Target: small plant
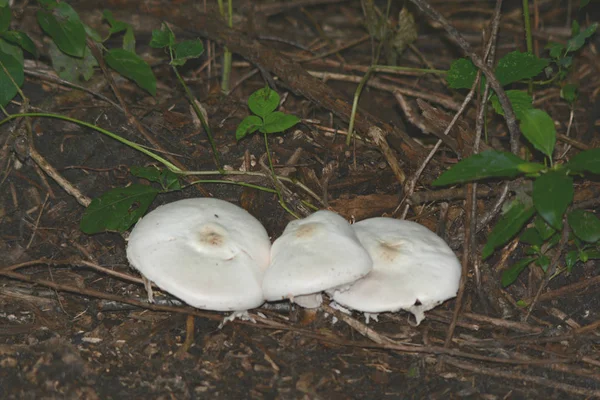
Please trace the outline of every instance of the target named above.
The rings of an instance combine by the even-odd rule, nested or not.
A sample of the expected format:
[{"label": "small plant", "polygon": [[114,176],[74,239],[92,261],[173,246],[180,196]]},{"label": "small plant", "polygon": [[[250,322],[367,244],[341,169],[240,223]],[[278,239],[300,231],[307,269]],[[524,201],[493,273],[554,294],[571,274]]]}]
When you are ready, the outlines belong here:
[{"label": "small plant", "polygon": [[[250,109],[254,114],[248,116],[241,122],[236,130],[236,139],[240,140],[248,135],[258,131],[264,134],[265,147],[270,169],[275,186],[278,187],[277,180],[274,169],[268,144],[268,135],[282,132],[296,125],[300,120],[298,117],[275,110],[279,107],[280,100],[280,96],[274,91],[267,86],[251,94],[248,100],[248,105]],[[277,192],[280,205],[290,214],[297,217],[286,205],[280,190],[278,188]]]},{"label": "small plant", "polygon": [[280,96],[274,91],[267,86],[254,92],[248,99],[248,105],[250,109],[254,114],[248,116],[241,122],[236,130],[236,139],[240,140],[248,135],[258,131],[265,135],[269,134],[280,133],[296,125],[300,120],[298,117],[275,110],[279,107]]}]

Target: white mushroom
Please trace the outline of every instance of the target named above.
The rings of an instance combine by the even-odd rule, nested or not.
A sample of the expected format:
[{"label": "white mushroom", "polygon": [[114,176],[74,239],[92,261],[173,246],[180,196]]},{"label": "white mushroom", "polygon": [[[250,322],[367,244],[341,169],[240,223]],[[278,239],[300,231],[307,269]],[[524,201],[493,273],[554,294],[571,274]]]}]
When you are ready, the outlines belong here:
[{"label": "white mushroom", "polygon": [[260,306],[264,301],[261,285],[264,272],[269,265],[271,244],[266,231],[260,222],[243,209],[225,201],[212,198],[196,198],[181,200],[158,207],[140,220],[133,229],[128,240],[127,255],[129,262],[158,287],[196,308],[220,311],[242,311]]},{"label": "white mushroom", "polygon": [[461,265],[454,253],[442,239],[425,227],[414,222],[389,218],[371,218],[354,224],[353,227],[360,241],[370,254],[374,264],[373,271],[355,283],[346,291],[333,290],[328,292],[337,303],[354,310],[367,313],[394,312],[402,309],[410,312],[415,316],[417,325],[424,319],[424,312],[433,308],[448,299],[456,296],[458,290],[461,273]]},{"label": "white mushroom", "polygon": [[366,275],[372,269],[372,261],[366,250],[362,247],[349,223],[342,217],[332,211],[318,211],[307,218],[290,222],[281,236],[273,244],[271,251],[271,264],[264,275],[263,286],[264,297],[268,302],[289,299],[304,307],[316,309],[322,301],[320,292],[336,287],[342,290],[356,280]]}]

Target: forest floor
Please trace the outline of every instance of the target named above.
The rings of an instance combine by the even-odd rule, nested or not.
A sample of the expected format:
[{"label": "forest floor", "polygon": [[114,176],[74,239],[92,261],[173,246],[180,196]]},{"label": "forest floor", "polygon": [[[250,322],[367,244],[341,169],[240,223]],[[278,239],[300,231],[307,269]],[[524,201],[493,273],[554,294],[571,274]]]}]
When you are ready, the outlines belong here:
[{"label": "forest floor", "polygon": [[[481,250],[499,214],[505,180],[480,182],[471,213],[464,185],[440,188],[430,185],[441,173],[474,150],[479,95],[465,108],[460,106],[469,90],[450,90],[443,75],[406,70],[373,73],[361,94],[355,127],[358,135],[348,147],[345,142],[354,94],[381,42],[369,35],[368,0],[234,1],[233,31],[218,16],[217,2],[153,0],[69,1],[84,22],[106,37],[109,29],[101,14],[105,8],[134,28],[137,54],[149,63],[158,81],[155,97],[113,71],[98,66],[90,80],[71,85],[57,77],[52,66],[50,41],[36,21],[37,3],[19,2],[12,6],[11,29],[26,31],[41,52],[38,60],[26,57],[23,93],[28,97],[28,111],[60,114],[93,124],[140,144],[191,171],[216,171],[210,144],[162,50],[149,47],[152,32],[168,21],[179,39],[201,38],[206,50],[201,58],[189,61],[179,70],[206,113],[222,164],[229,170],[257,172],[259,176],[237,175],[208,177],[271,187],[262,134],[236,141],[235,129],[248,114],[248,95],[270,83],[282,98],[280,110],[303,119],[296,127],[268,138],[277,175],[290,177],[284,199],[297,215],[307,215],[300,199],[355,220],[385,215],[417,221],[445,238],[467,269],[458,316],[456,298],[429,312],[418,327],[405,312],[383,314],[367,325],[361,314],[346,315],[326,305],[312,312],[285,303],[249,311],[255,322],[235,320],[218,328],[226,314],[194,309],[177,303],[164,292],[150,305],[138,273],[127,263],[125,233],[83,234],[79,224],[90,201],[111,189],[150,182],[130,174],[130,168],[158,165],[153,159],[94,130],[65,120],[45,118],[15,119],[0,126],[0,399],[121,399],[125,398],[304,399],[533,399],[600,398],[600,280],[598,260],[579,262],[546,282],[543,271],[533,263],[511,286],[501,286],[502,272],[526,256],[525,245],[515,238],[482,263]],[[563,161],[584,150],[600,146],[600,35],[595,35],[575,55],[567,81],[579,85],[578,99],[571,105],[561,98],[558,84],[535,87],[534,105],[552,115],[557,131],[556,160]],[[454,60],[466,55],[439,23],[410,2],[394,1],[388,16],[394,27],[404,2],[415,19],[416,40],[396,54],[393,45],[382,46],[379,64],[447,71]],[[149,209],[182,198],[210,196],[239,204],[262,222],[272,238],[278,237],[292,217],[272,193],[226,183],[199,183],[158,195]],[[580,10],[578,1],[540,0],[530,2],[534,52],[546,58],[548,42],[566,43],[571,36],[571,20],[578,19],[583,28],[600,17],[598,2]],[[430,5],[448,20],[478,55],[484,52],[494,18],[494,1],[430,0]],[[492,53],[496,60],[513,50],[526,51],[521,1],[504,1]],[[488,109],[485,136],[479,147],[510,151],[510,134],[505,120]],[[576,178],[574,203],[594,212],[600,197],[600,180]],[[232,51],[231,90],[225,95],[221,89],[224,44]],[[460,109],[459,121],[428,164],[423,163],[442,132]],[[466,224],[487,214],[488,218],[465,251]],[[527,189],[526,179],[510,181],[508,200]],[[5,108],[10,114],[26,111],[20,96]],[[115,35],[103,44],[109,48],[120,47],[123,36]],[[533,151],[521,138],[519,155]],[[380,127],[386,138],[380,141],[370,126]],[[413,190],[407,185],[424,164]],[[377,10],[385,13],[386,1],[376,1]],[[316,199],[294,182],[300,182],[316,195]]]}]

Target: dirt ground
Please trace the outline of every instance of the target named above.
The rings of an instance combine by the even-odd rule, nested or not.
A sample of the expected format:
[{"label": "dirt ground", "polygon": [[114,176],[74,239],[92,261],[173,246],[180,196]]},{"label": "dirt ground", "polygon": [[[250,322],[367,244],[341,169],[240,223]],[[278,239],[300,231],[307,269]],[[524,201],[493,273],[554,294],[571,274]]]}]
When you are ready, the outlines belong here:
[{"label": "dirt ground", "polygon": [[[462,187],[439,192],[430,183],[460,157],[445,143],[426,167],[411,198],[407,216],[444,236],[461,261],[470,260],[459,315],[454,319],[455,298],[432,310],[418,327],[406,313],[385,314],[366,325],[361,314],[346,315],[325,305],[314,312],[281,303],[249,311],[255,322],[235,320],[218,329],[226,314],[189,308],[165,293],[158,293],[156,303],[149,304],[138,273],[127,263],[125,235],[113,232],[85,235],[79,226],[87,202],[110,189],[147,182],[128,173],[131,167],[157,164],[152,159],[96,131],[60,119],[17,119],[0,126],[2,173],[0,181],[0,399],[188,399],[533,399],[600,398],[600,281],[598,260],[590,260],[552,279],[530,311],[516,302],[531,305],[544,275],[533,267],[508,288],[500,287],[501,271],[524,256],[524,246],[515,240],[473,269],[492,222],[477,234],[471,257],[463,257],[465,222],[465,193]],[[115,72],[112,83],[98,67],[83,91],[57,79],[50,62],[48,41],[35,20],[36,3],[14,2],[12,28],[27,32],[40,50],[39,60],[27,59],[24,91],[32,112],[52,112],[92,123],[152,149],[192,171],[216,170],[207,134],[197,121],[162,51],[148,47],[152,31],[168,20],[179,38],[201,38],[207,51],[180,71],[205,111],[223,164],[233,170],[264,171],[264,142],[259,134],[237,142],[234,130],[248,112],[246,101],[250,94],[271,81],[284,100],[280,110],[299,116],[303,122],[284,133],[269,137],[276,173],[295,179],[317,194],[321,205],[297,184],[286,182],[286,202],[301,215],[303,199],[357,220],[384,215],[398,217],[407,201],[398,171],[413,177],[437,139],[421,127],[447,126],[467,92],[451,91],[437,75],[408,72],[373,74],[360,98],[356,129],[361,138],[348,147],[345,143],[353,95],[378,46],[366,30],[363,9],[359,0],[234,1],[234,31],[217,18],[217,2],[141,0],[69,1],[85,23],[106,34],[103,8],[134,27],[138,53],[151,65],[159,83],[155,98]],[[560,98],[557,85],[536,91],[536,105],[551,113],[561,136],[573,125],[570,136],[556,146],[574,152],[600,146],[600,62],[598,34],[577,54],[571,80],[580,86],[579,99],[572,112]],[[157,196],[150,209],[181,198],[212,196],[241,205],[263,223],[271,237],[276,238],[292,219],[273,194],[237,185],[207,182]],[[437,23],[406,1],[418,29],[417,40],[396,59],[399,66],[446,69],[454,59],[465,56]],[[564,42],[570,37],[570,20],[577,18],[587,24],[600,16],[600,3],[578,12],[578,1],[540,0],[532,2],[534,46],[541,55],[549,40]],[[431,0],[430,4],[450,21],[479,54],[482,50],[482,29],[488,31],[495,5],[493,1]],[[525,51],[521,1],[504,1],[495,51],[497,58],[513,50]],[[463,151],[472,147],[477,98],[460,118],[455,140]],[[491,210],[502,190],[502,180],[480,183],[476,206],[479,217]],[[509,149],[506,123],[490,113],[487,146]],[[575,202],[592,201],[590,211],[599,206],[600,180],[578,180]],[[226,95],[220,90],[223,44],[233,52],[232,91]],[[210,177],[273,187],[268,173],[260,176]],[[384,145],[368,134],[370,126],[380,126],[388,135]],[[19,96],[7,108],[8,114],[23,110]],[[391,4],[391,20],[396,20],[404,1]],[[120,46],[118,36],[104,45]],[[416,100],[430,106],[428,115]],[[379,10],[385,10],[386,2],[376,1]]]}]

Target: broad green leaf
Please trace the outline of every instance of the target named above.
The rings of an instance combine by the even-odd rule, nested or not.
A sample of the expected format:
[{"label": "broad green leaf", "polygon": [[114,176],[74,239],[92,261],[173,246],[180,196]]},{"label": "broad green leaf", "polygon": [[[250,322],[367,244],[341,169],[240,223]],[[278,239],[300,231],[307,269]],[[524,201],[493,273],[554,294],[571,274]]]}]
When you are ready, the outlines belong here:
[{"label": "broad green leaf", "polygon": [[552,58],[556,59],[560,58],[563,53],[565,49],[564,45],[560,43],[552,42],[550,42],[544,47],[549,50],[549,54]]},{"label": "broad green leaf", "polygon": [[248,105],[251,111],[255,114],[263,118],[269,114],[276,110],[279,105],[280,98],[279,94],[267,86],[263,88],[258,90],[251,94],[248,100]]},{"label": "broad green leaf", "polygon": [[561,98],[565,99],[568,103],[572,103],[576,100],[578,92],[578,86],[574,84],[565,84],[561,89],[560,94]]},{"label": "broad green leaf", "polygon": [[11,11],[10,7],[6,6],[0,6],[0,33],[8,30],[10,26],[11,15]]},{"label": "broad green leaf", "polygon": [[7,7],[8,5],[8,0],[0,0],[0,7]]},{"label": "broad green leaf", "polygon": [[600,219],[593,213],[582,210],[573,210],[567,216],[569,225],[572,229],[575,235],[586,242],[594,243],[600,241]]},{"label": "broad green leaf", "polygon": [[152,30],[152,38],[149,45],[154,48],[162,48],[175,45],[175,37],[173,33],[168,29],[163,27],[163,29],[159,30]]},{"label": "broad green leaf", "polygon": [[42,28],[54,41],[61,50],[69,55],[76,57],[83,57],[86,46],[86,34],[85,29],[76,12],[66,3],[62,2],[54,5],[47,9],[42,9],[37,12],[37,18],[39,23]]},{"label": "broad green leaf", "polygon": [[523,134],[527,139],[535,148],[551,158],[554,148],[556,140],[556,131],[554,122],[550,116],[543,110],[532,108],[523,112],[521,116],[520,128]]},{"label": "broad green leaf", "polygon": [[204,51],[202,42],[198,39],[194,40],[189,40],[183,41],[174,45],[173,48],[175,56],[171,63],[178,66],[184,65],[187,60],[190,59],[199,57]]},{"label": "broad green leaf", "polygon": [[98,66],[96,58],[92,55],[90,50],[86,47],[82,58],[73,57],[61,51],[54,42],[49,42],[48,47],[49,53],[54,69],[61,78],[74,83],[81,83],[82,80],[87,81],[94,75],[94,68]]},{"label": "broad green leaf", "polygon": [[140,57],[134,53],[126,50],[117,48],[109,50],[106,54],[105,59],[108,65],[124,76],[134,81],[141,87],[149,92],[153,97],[156,93],[156,79],[149,65]]},{"label": "broad green leaf", "polygon": [[170,170],[165,168],[162,171],[160,175],[160,181],[161,185],[165,191],[172,191],[181,190],[182,188],[179,178],[177,174]]},{"label": "broad green leaf", "polygon": [[577,20],[573,20],[572,22],[571,31],[571,35],[574,36],[580,33],[580,26]]},{"label": "broad green leaf", "polygon": [[130,24],[120,21],[116,20],[110,10],[104,10],[102,14],[104,20],[106,20],[110,26],[109,33],[110,35],[118,33],[124,31],[131,28]]},{"label": "broad green leaf", "polygon": [[462,58],[454,61],[446,75],[446,79],[450,88],[457,89],[470,89],[473,85],[475,81],[477,73],[477,69],[470,59]]},{"label": "broad green leaf", "polygon": [[585,7],[589,4],[590,0],[580,0],[580,9],[581,9]]},{"label": "broad green leaf", "polygon": [[[526,92],[519,90],[507,90],[506,94],[511,104],[517,119],[520,120],[522,116],[525,111],[533,108],[532,102],[533,100],[531,96]],[[504,116],[504,111],[502,107],[496,94],[493,94],[491,97],[492,106],[497,113]]]},{"label": "broad green leaf", "polygon": [[574,191],[572,178],[566,175],[564,171],[556,171],[554,170],[542,175],[534,181],[533,188],[533,197],[534,205],[539,214],[547,221],[549,225],[558,230],[562,229],[562,222],[563,216],[567,208],[573,199]]},{"label": "broad green leaf", "polygon": [[520,260],[507,269],[502,272],[502,276],[501,281],[503,287],[506,287],[515,282],[518,277],[524,270],[535,258],[533,257],[528,257]]},{"label": "broad green leaf", "polygon": [[524,230],[519,239],[521,242],[535,246],[539,247],[538,248],[542,245],[544,241],[539,233],[534,227],[531,227]]},{"label": "broad green leaf", "polygon": [[587,171],[591,172],[595,174],[600,174],[600,148],[596,148],[584,151],[583,151],[572,157],[570,161],[565,166],[575,172],[582,172]]},{"label": "broad green leaf", "polygon": [[442,174],[437,180],[433,182],[433,186],[439,186],[458,183],[492,177],[514,177],[521,173],[519,166],[525,161],[511,153],[489,150],[469,157],[461,161]]},{"label": "broad green leaf", "polygon": [[543,254],[541,254],[535,261],[536,264],[541,267],[541,269],[546,273],[550,264],[550,260],[549,257]]},{"label": "broad green leaf", "polygon": [[259,117],[255,115],[250,115],[245,118],[238,126],[236,130],[236,140],[240,140],[249,134],[253,133],[260,128],[263,124],[263,120]]},{"label": "broad green leaf", "polygon": [[587,28],[583,31],[580,32],[568,41],[567,40],[566,51],[569,52],[573,52],[579,49],[585,44],[585,40],[595,33],[598,27],[598,23],[593,23]]},{"label": "broad green leaf", "polygon": [[482,258],[485,259],[489,257],[495,249],[503,245],[516,235],[527,222],[534,215],[535,211],[534,207],[529,207],[517,201],[509,210],[506,214],[504,214],[492,230],[488,238],[487,242],[482,251]]},{"label": "broad green leaf", "polygon": [[103,17],[108,23],[110,25],[109,36],[117,33],[124,32],[123,49],[130,51],[135,53],[135,38],[132,26],[129,24],[115,19],[111,11],[107,10],[103,10]]},{"label": "broad green leaf", "polygon": [[128,229],[143,216],[158,193],[157,189],[150,186],[138,184],[134,184],[128,187],[111,189],[92,201],[85,211],[80,224],[80,229],[87,234],[92,234],[107,231],[113,231],[122,232]]},{"label": "broad green leaf", "polygon": [[5,40],[20,47],[28,52],[37,58],[38,56],[38,50],[33,42],[26,33],[18,31],[7,31],[0,34],[0,38]]},{"label": "broad green leaf", "polygon": [[543,240],[546,241],[556,233],[556,230],[549,225],[548,224],[540,215],[537,215],[534,220],[534,226],[537,231],[540,235]]},{"label": "broad green leaf", "polygon": [[301,120],[297,116],[277,111],[267,115],[264,119],[264,129],[267,134],[271,133],[275,133],[282,132],[292,127],[297,124]]},{"label": "broad green leaf", "polygon": [[[5,106],[14,98],[18,91],[15,83],[20,87],[23,85],[24,81],[23,54],[21,49],[0,39],[0,64],[5,67],[0,69],[0,106]],[[8,71],[9,75],[6,74],[5,69]]]},{"label": "broad green leaf", "polygon": [[86,24],[83,24],[85,31],[88,37],[89,37],[94,41],[97,43],[101,43],[102,42],[102,38],[98,32],[97,31]]},{"label": "broad green leaf", "polygon": [[522,80],[532,78],[542,72],[549,63],[548,59],[541,59],[529,52],[523,52],[516,51],[509,53],[500,59],[494,73],[502,86]]}]

